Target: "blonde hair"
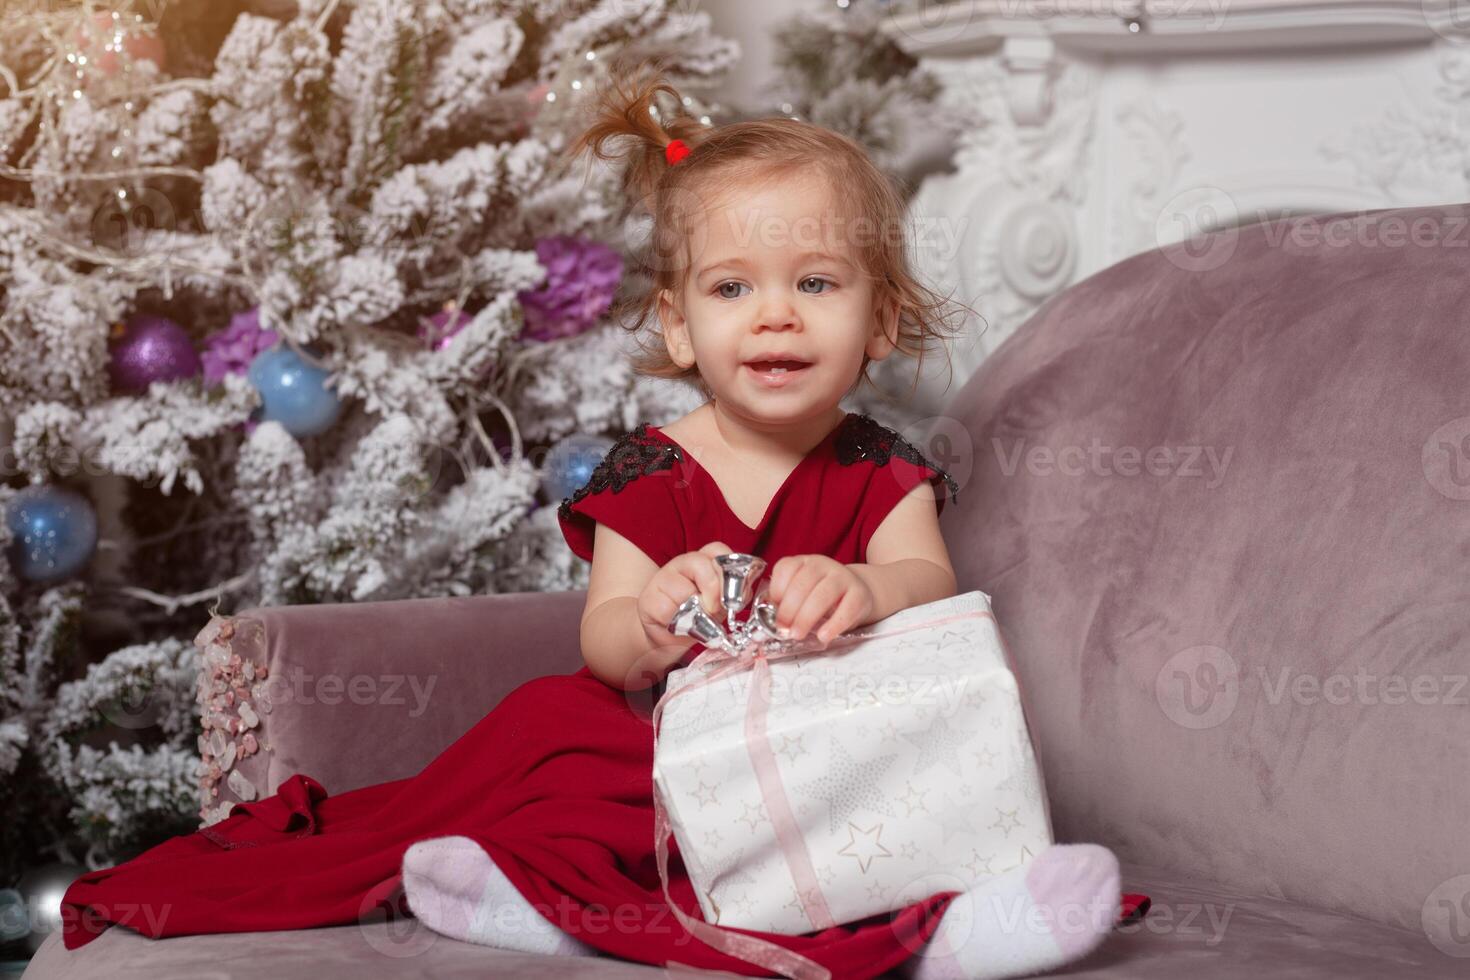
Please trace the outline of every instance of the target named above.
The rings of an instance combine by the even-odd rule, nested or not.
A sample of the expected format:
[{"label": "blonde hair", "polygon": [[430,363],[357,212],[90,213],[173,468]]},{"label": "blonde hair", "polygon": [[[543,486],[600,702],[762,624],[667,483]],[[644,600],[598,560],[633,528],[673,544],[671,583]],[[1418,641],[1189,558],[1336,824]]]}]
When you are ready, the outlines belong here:
[{"label": "blonde hair", "polygon": [[[653,219],[648,243],[635,260],[651,286],[640,295],[623,294],[612,312],[637,338],[640,351],[634,358],[634,370],[643,375],[693,383],[709,398],[712,394],[695,366],[683,368],[671,359],[660,335],[654,343],[644,343],[642,324],[656,321],[659,291],[666,288],[679,302],[690,266],[688,205],[772,176],[815,173],[825,177],[852,219],[875,224],[878,233],[854,245],[857,263],[872,285],[875,308],[897,309],[897,336],[890,336],[898,352],[919,358],[919,367],[931,342],[942,343],[958,331],[949,321],[950,301],[927,289],[913,274],[905,247],[907,205],[899,182],[878,170],[858,143],[830,129],[783,116],[710,127],[683,111],[684,101],[657,60],[613,66],[608,84],[599,93],[590,123],[566,151],[572,158],[588,150],[602,160],[623,162],[622,183],[630,211],[638,207]],[[675,139],[685,142],[690,152],[674,165],[666,162],[665,147]],[[865,352],[860,374],[847,395],[866,381],[871,358]],[[673,111],[657,107],[660,93],[671,98]]]}]

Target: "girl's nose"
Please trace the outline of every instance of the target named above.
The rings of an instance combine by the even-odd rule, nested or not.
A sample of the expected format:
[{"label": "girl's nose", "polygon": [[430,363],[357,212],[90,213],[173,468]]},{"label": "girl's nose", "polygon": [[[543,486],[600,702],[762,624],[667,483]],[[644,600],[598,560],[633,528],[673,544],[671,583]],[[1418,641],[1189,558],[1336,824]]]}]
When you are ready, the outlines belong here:
[{"label": "girl's nose", "polygon": [[790,298],[780,293],[768,295],[760,311],[759,325],[770,328],[788,328],[799,324],[799,317],[796,311],[795,305]]}]

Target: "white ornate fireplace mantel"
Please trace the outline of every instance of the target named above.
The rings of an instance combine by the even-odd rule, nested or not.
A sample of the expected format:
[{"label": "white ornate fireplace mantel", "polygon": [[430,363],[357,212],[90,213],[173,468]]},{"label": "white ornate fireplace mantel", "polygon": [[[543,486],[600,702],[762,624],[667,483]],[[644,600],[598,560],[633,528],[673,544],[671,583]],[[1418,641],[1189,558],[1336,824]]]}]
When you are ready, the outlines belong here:
[{"label": "white ornate fireplace mantel", "polygon": [[[927,177],[913,203],[920,269],[943,290],[973,307],[989,322],[983,334],[953,350],[957,385],[1049,295],[1127,256],[1216,228],[1289,215],[1470,200],[1470,20],[1448,0],[987,0],[926,4],[889,18],[884,31],[941,80],[945,125],[954,127],[954,172]],[[925,371],[923,384],[931,405],[941,405],[947,373]],[[1221,258],[1200,254],[1201,266]]]}]

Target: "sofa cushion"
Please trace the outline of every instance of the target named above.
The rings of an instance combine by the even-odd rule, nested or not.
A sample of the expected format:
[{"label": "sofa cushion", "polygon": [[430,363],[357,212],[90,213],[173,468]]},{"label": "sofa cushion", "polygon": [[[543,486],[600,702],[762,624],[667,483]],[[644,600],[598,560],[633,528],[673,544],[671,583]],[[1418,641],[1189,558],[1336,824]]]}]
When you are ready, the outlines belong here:
[{"label": "sofa cushion", "polygon": [[1466,649],[1470,647],[1470,331],[1465,330],[1465,205],[1262,222],[1127,259],[1054,296],[985,362],[947,409],[973,441],[947,461],[964,478],[959,505],[941,518],[962,588],[989,592],[1026,696],[1059,840],[1102,842],[1127,859],[1161,864],[1252,893],[1274,895],[1418,930],[1422,921],[1453,943],[1470,887],[1470,851],[1463,840],[1470,788],[1459,769],[1470,750]]},{"label": "sofa cushion", "polygon": [[[298,773],[313,777],[332,795],[414,775],[490,711],[507,694],[535,676],[575,672],[582,664],[578,635],[584,590],[263,607],[211,618],[194,641],[203,653],[201,686],[215,693],[203,713],[208,724],[200,746],[216,749],[207,760],[216,770],[202,774],[203,824],[226,818],[234,803],[274,795],[285,781]],[[248,665],[252,683],[222,703],[227,686],[218,664],[231,658]]]},{"label": "sofa cushion", "polygon": [[[1090,956],[1048,977],[1085,976],[1093,980],[1233,980],[1242,976],[1284,976],[1344,980],[1410,976],[1425,980],[1463,978],[1465,962],[1445,955],[1418,933],[1183,879],[1161,869],[1123,863],[1123,880],[1152,896],[1153,904],[1145,920],[1121,927]],[[546,957],[502,951],[441,936],[411,918],[297,931],[184,936],[152,941],[127,928],[111,928],[91,944],[68,953],[55,935],[42,946],[22,980],[154,980],[159,977],[189,977],[195,980],[345,980],[432,976],[439,980],[482,980],[486,977],[532,976],[554,978],[642,978],[681,973],[604,957]]]}]

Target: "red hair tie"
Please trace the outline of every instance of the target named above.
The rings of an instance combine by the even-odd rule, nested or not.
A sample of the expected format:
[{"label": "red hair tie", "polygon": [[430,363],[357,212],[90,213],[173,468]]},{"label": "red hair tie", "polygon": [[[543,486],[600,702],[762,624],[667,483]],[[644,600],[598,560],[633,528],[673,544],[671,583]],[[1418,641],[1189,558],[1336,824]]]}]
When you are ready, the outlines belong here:
[{"label": "red hair tie", "polygon": [[673,139],[665,147],[665,157],[668,164],[675,165],[689,155],[691,151],[685,142],[680,139]]}]

